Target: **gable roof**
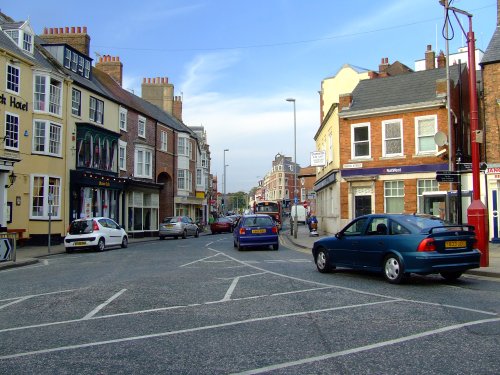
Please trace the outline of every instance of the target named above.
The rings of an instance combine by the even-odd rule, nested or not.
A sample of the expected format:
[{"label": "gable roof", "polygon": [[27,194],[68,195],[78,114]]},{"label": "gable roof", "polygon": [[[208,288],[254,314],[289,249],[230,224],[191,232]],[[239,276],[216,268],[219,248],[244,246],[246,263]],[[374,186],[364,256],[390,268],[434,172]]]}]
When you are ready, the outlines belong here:
[{"label": "gable roof", "polygon": [[496,29],[490,41],[483,57],[479,65],[483,65],[496,62],[500,62],[500,24]]},{"label": "gable roof", "polygon": [[[440,68],[415,72],[394,76],[365,80],[361,80],[352,93],[352,102],[350,107],[341,109],[340,116],[345,117],[348,115],[361,114],[365,112],[393,108],[404,108],[402,107],[423,104],[437,104],[442,103],[444,98],[436,97],[436,81],[442,79],[446,79],[446,68]],[[462,64],[461,68],[458,67],[450,69],[450,78],[456,83],[459,79],[459,74],[458,69],[466,69],[466,65]]]}]

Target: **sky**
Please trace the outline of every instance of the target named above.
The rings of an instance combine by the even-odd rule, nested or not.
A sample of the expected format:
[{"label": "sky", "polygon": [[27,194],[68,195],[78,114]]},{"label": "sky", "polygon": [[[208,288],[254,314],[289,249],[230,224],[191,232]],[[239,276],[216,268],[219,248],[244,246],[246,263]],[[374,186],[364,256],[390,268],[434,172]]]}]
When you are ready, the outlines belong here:
[{"label": "sky", "polygon": [[[335,0],[188,0],[96,1],[24,0],[6,2],[0,6],[1,11],[17,21],[29,20],[36,33],[41,35],[44,27],[86,26],[90,38],[90,57],[97,60],[99,55],[118,56],[123,64],[123,87],[140,96],[142,78],[167,77],[174,86],[175,94],[183,97],[183,122],[189,126],[204,126],[211,152],[211,173],[218,178],[221,192],[225,148],[226,179],[226,192],[249,191],[270,171],[276,154],[280,153],[293,158],[296,146],[297,162],[303,167],[310,165],[310,153],[315,150],[314,136],[320,125],[319,91],[323,79],[334,76],[345,63],[376,71],[382,58],[388,57],[390,64],[397,60],[413,69],[415,61],[423,59],[428,44],[437,52],[446,50],[443,35],[444,11],[438,0],[359,0],[354,2]],[[477,48],[485,51],[496,27],[497,7],[495,0],[454,0],[450,5],[471,13]],[[461,28],[452,16],[450,54],[466,43]],[[295,137],[294,132],[294,106],[287,98],[295,98],[296,108]],[[468,30],[468,18],[460,17],[463,27]]]}]

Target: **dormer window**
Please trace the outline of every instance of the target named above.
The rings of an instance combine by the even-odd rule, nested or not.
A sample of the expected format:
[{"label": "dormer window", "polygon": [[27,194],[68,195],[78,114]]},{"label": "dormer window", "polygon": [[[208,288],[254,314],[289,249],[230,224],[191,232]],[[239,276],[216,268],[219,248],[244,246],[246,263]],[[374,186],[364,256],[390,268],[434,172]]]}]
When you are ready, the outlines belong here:
[{"label": "dormer window", "polygon": [[30,26],[27,22],[21,24],[17,23],[7,24],[2,25],[4,31],[17,46],[24,51],[30,54],[33,54],[34,48],[34,44],[33,42],[34,38],[34,34]]}]

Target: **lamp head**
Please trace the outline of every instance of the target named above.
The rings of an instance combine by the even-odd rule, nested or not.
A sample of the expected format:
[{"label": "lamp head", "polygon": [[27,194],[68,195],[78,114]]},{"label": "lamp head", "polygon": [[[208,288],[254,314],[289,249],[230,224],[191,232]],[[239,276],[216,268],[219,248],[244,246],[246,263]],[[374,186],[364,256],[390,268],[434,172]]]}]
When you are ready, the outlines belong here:
[{"label": "lamp head", "polygon": [[287,98],[286,101],[291,102],[295,102],[295,99],[293,98]]}]

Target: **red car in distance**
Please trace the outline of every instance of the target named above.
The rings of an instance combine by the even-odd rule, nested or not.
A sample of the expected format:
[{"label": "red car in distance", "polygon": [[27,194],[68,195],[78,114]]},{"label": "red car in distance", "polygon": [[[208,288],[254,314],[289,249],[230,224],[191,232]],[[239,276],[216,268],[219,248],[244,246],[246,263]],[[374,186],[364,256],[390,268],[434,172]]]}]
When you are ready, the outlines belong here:
[{"label": "red car in distance", "polygon": [[233,224],[232,220],[226,217],[219,217],[214,220],[210,225],[210,229],[212,234],[227,232],[228,233],[232,233]]}]

